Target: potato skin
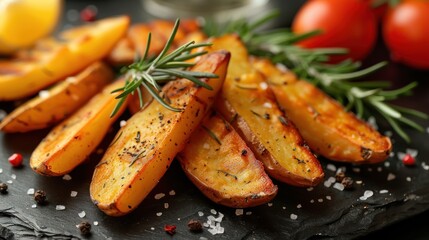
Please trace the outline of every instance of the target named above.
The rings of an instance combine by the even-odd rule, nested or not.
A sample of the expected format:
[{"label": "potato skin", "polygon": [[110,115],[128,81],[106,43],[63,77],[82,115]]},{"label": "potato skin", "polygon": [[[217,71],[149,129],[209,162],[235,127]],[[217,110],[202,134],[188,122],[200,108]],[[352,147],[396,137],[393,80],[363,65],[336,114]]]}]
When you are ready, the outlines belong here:
[{"label": "potato skin", "polygon": [[25,58],[23,59],[18,58],[7,61],[0,61],[0,101],[18,100],[32,95],[45,88],[63,79],[80,71],[92,63],[100,60],[108,54],[116,43],[125,33],[130,21],[128,17],[124,16],[104,19],[87,25],[64,31],[60,36],[61,40],[54,43],[48,40],[41,40],[48,46],[47,50],[43,50],[43,46],[36,49],[36,59],[29,57],[32,53],[19,55]]},{"label": "potato skin", "polygon": [[251,150],[227,121],[215,112],[207,116],[200,127],[194,132],[186,145],[184,150],[177,155],[182,168],[188,177],[200,190],[204,195],[214,202],[228,207],[241,208],[252,207],[266,203],[272,200],[277,195],[277,186],[273,184],[271,180],[265,172],[262,163],[258,161]]},{"label": "potato skin", "polygon": [[224,80],[230,55],[227,51],[220,51],[204,56],[201,60],[192,70],[203,72],[213,72],[220,77],[216,79],[202,79],[214,89],[210,90],[197,86],[189,80],[183,79],[170,82],[163,87],[163,91],[172,106],[182,108],[182,112],[174,112],[165,108],[156,101],[150,102],[145,108],[134,114],[120,130],[95,170],[90,187],[90,196],[99,209],[109,215],[116,216],[124,215],[135,209],[155,186],[167,170],[177,153],[183,149],[192,132],[196,129],[211,106],[217,93],[221,87]]},{"label": "potato skin", "polygon": [[[367,123],[359,119],[352,113],[347,111],[338,103],[313,85],[303,80],[291,80],[291,73],[282,71],[274,66],[266,60],[254,59],[254,66],[267,76],[267,80],[276,97],[277,100],[291,120],[295,122],[300,132],[311,148],[317,153],[327,158],[335,161],[355,163],[359,164],[368,163],[377,163],[387,159],[392,148],[391,142],[389,138],[382,135]],[[283,75],[283,78],[289,77],[289,81],[285,83],[280,80]]]},{"label": "potato skin", "polygon": [[100,62],[96,62],[88,67],[76,76],[67,78],[53,87],[47,90],[47,97],[37,96],[21,105],[5,117],[0,124],[0,130],[8,133],[21,132],[26,132],[34,130],[46,128],[54,125],[69,116],[96,94],[113,79],[113,72],[108,66]]},{"label": "potato skin", "polygon": [[236,35],[227,35],[212,40],[214,50],[224,48],[230,50],[232,54],[232,59],[228,71],[227,77],[221,93],[216,102],[215,107],[226,119],[236,119],[230,122],[259,159],[264,163],[265,169],[270,176],[291,185],[305,187],[318,185],[323,179],[324,174],[320,164],[315,156],[308,147],[292,122],[288,120],[279,107],[263,76],[250,65],[246,48]]},{"label": "potato skin", "polygon": [[111,118],[110,115],[114,108],[117,102],[114,95],[110,93],[114,90],[124,86],[124,81],[120,80],[108,85],[104,88],[102,92],[93,97],[87,104],[71,116],[52,129],[33,152],[30,158],[30,165],[33,170],[40,174],[50,176],[61,176],[71,171],[86,159],[102,140],[112,124],[119,117],[126,107],[126,102],[121,108],[115,116]]}]

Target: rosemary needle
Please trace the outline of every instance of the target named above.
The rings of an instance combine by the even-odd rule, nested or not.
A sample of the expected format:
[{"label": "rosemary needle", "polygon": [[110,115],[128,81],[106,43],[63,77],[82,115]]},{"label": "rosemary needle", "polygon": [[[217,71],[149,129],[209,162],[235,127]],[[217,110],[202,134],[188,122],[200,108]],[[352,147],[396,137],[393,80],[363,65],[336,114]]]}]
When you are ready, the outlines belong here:
[{"label": "rosemary needle", "polygon": [[235,33],[239,35],[252,55],[266,57],[275,63],[281,63],[294,72],[299,78],[309,81],[339,101],[348,110],[354,111],[359,118],[368,117],[371,113],[376,112],[389,123],[394,131],[406,141],[410,143],[410,139],[401,126],[406,125],[419,131],[425,131],[422,127],[408,117],[416,117],[428,120],[428,115],[412,109],[392,105],[389,101],[411,94],[417,83],[413,82],[401,88],[393,90],[386,90],[382,89],[390,86],[388,82],[382,81],[359,82],[354,80],[367,76],[385,66],[387,62],[381,62],[364,69],[360,69],[361,63],[347,60],[337,64],[328,64],[329,55],[348,53],[346,49],[334,48],[304,49],[293,44],[299,41],[318,34],[318,31],[301,34],[296,34],[287,29],[277,29],[265,31],[259,31],[257,29],[278,16],[278,12],[272,12],[267,15],[250,23],[245,20],[232,21],[225,26],[219,26],[207,20],[203,30],[210,36],[218,36],[228,33]]},{"label": "rosemary needle", "polygon": [[172,111],[181,111],[182,109],[176,108],[170,105],[163,97],[161,86],[167,82],[176,80],[179,78],[184,78],[189,80],[200,86],[210,90],[213,88],[199,78],[217,78],[218,76],[212,73],[197,72],[186,70],[194,64],[185,61],[208,53],[202,50],[202,52],[190,53],[193,49],[212,45],[209,43],[201,43],[197,44],[193,41],[187,43],[168,53],[171,47],[179,26],[181,20],[177,19],[175,23],[172,32],[163,49],[157,57],[151,60],[146,57],[151,43],[151,34],[149,33],[145,52],[141,59],[136,58],[135,62],[121,69],[121,73],[125,75],[126,80],[125,84],[122,88],[116,89],[111,93],[122,92],[115,97],[119,100],[111,113],[111,117],[116,114],[125,101],[128,95],[133,94],[137,94],[140,102],[140,106],[144,106],[141,88],[143,87],[162,105]]}]

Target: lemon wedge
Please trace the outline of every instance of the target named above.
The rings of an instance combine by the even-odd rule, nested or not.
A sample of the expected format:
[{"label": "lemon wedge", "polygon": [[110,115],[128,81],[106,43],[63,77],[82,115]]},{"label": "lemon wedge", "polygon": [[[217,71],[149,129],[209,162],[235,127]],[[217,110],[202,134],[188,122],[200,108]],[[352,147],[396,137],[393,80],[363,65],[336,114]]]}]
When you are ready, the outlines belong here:
[{"label": "lemon wedge", "polygon": [[51,33],[57,24],[62,8],[62,0],[0,0],[0,54],[7,54],[17,50],[17,49],[29,47],[37,40]]}]

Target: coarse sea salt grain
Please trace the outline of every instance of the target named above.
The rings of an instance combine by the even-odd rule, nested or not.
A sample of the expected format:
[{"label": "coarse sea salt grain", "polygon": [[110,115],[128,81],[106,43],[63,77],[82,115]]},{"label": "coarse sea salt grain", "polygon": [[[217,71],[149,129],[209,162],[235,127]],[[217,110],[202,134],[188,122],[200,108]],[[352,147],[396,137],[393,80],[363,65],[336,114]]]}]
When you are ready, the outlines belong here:
[{"label": "coarse sea salt grain", "polygon": [[77,191],[71,191],[70,196],[72,197],[76,197],[78,193]]},{"label": "coarse sea salt grain", "polygon": [[426,162],[422,162],[421,165],[424,170],[429,170],[429,165],[426,164]]},{"label": "coarse sea salt grain", "polygon": [[86,216],[86,212],[84,211],[80,212],[79,211],[78,215],[80,218],[84,218]]},{"label": "coarse sea salt grain", "polygon": [[311,198],[310,203],[314,203],[315,202],[313,198],[312,200]]},{"label": "coarse sea salt grain", "polygon": [[7,181],[8,184],[12,184],[14,182],[11,180],[7,180]]},{"label": "coarse sea salt grain", "polygon": [[329,196],[326,196],[327,201],[328,200],[332,200],[332,197],[328,195]]},{"label": "coarse sea salt grain", "polygon": [[3,169],[1,167],[0,170],[0,174],[3,173]]},{"label": "coarse sea salt grain", "polygon": [[384,164],[385,167],[390,167],[390,162],[386,161]]},{"label": "coarse sea salt grain", "polygon": [[363,181],[362,180],[359,180],[355,181],[357,185],[358,183],[359,185],[363,183]]},{"label": "coarse sea salt grain", "polygon": [[411,182],[412,178],[411,180],[411,177],[406,177],[406,181]]},{"label": "coarse sea salt grain", "polygon": [[380,190],[379,193],[381,194],[385,194],[389,192],[388,190],[384,189],[382,190]]},{"label": "coarse sea salt grain", "polygon": [[54,208],[58,211],[61,211],[66,209],[67,208],[63,205],[56,205],[56,208]]},{"label": "coarse sea salt grain", "polygon": [[124,127],[125,126],[127,122],[125,120],[121,120],[120,123],[120,127]]},{"label": "coarse sea salt grain", "polygon": [[33,204],[32,203],[31,208],[37,208],[37,204]]},{"label": "coarse sea salt grain", "polygon": [[395,179],[396,177],[393,173],[389,173],[387,177],[387,181],[391,181]]},{"label": "coarse sea salt grain", "polygon": [[156,229],[153,227],[150,228],[152,231]]},{"label": "coarse sea salt grain", "polygon": [[198,214],[200,217],[204,216],[204,213],[201,211],[199,211]]},{"label": "coarse sea salt grain", "polygon": [[0,120],[4,119],[7,115],[7,112],[5,110],[1,109],[0,110]]},{"label": "coarse sea salt grain", "polygon": [[401,162],[406,155],[406,153],[402,152],[397,152],[397,157]]},{"label": "coarse sea salt grain", "polygon": [[416,158],[418,154],[418,150],[416,149],[407,148],[406,151],[406,153],[410,154],[411,156],[415,158],[415,156]]},{"label": "coarse sea salt grain", "polygon": [[370,116],[367,121],[369,125],[371,125],[376,131],[378,128],[378,126],[376,120],[374,116]]},{"label": "coarse sea salt grain", "polygon": [[99,222],[98,221],[94,221],[93,224],[94,226],[98,226],[99,224]]},{"label": "coarse sea salt grain", "polygon": [[238,216],[244,215],[243,214],[243,209],[236,209],[235,211],[235,215]]},{"label": "coarse sea salt grain", "polygon": [[267,207],[272,207],[274,205],[272,204],[274,203],[270,202],[266,204],[269,206]]},{"label": "coarse sea salt grain", "polygon": [[323,200],[324,199],[320,198],[319,197],[318,202],[322,203],[320,202],[323,202]]},{"label": "coarse sea salt grain", "polygon": [[153,197],[157,200],[161,199],[161,198],[165,197],[165,194],[163,193],[159,193],[157,194]]},{"label": "coarse sea salt grain", "polygon": [[259,85],[262,90],[266,90],[268,88],[268,84],[265,82],[261,82]]},{"label": "coarse sea salt grain", "polygon": [[167,209],[169,208],[169,203],[164,203],[164,208]]},{"label": "coarse sea salt grain", "polygon": [[325,181],[324,182],[324,186],[328,188],[331,187],[332,184],[336,182],[336,179],[334,177],[330,177]]},{"label": "coarse sea salt grain", "polygon": [[176,194],[175,190],[171,190],[169,193],[170,196],[174,196]]},{"label": "coarse sea salt grain", "polygon": [[331,164],[327,164],[327,169],[334,172],[338,169],[337,168],[335,165]]},{"label": "coarse sea salt grain", "polygon": [[215,209],[211,209],[210,212],[215,215],[216,213],[217,215],[217,211]]},{"label": "coarse sea salt grain", "polygon": [[343,191],[345,187],[343,184],[339,183],[335,183],[333,187],[334,188],[340,191]]},{"label": "coarse sea salt grain", "polygon": [[356,173],[358,173],[362,170],[360,168],[354,167],[356,168],[352,168],[352,171]]},{"label": "coarse sea salt grain", "polygon": [[33,195],[35,193],[35,189],[34,188],[30,188],[27,190],[27,194],[29,195]]},{"label": "coarse sea salt grain", "polygon": [[16,180],[17,176],[15,174],[11,174],[11,178],[14,180]]},{"label": "coarse sea salt grain", "polygon": [[395,151],[394,153],[393,151],[389,153],[389,157],[393,158],[395,155]]},{"label": "coarse sea salt grain", "polygon": [[303,205],[299,204],[297,206],[298,209],[302,208],[302,206]]},{"label": "coarse sea salt grain", "polygon": [[308,189],[307,187],[307,191],[309,191],[309,192],[314,190],[314,188],[313,187],[309,187]]},{"label": "coarse sea salt grain", "polygon": [[363,195],[363,197],[362,195],[359,199],[363,201],[368,199],[368,198],[372,197],[374,193],[372,193],[374,192],[370,190],[366,190]]},{"label": "coarse sea salt grain", "polygon": [[50,92],[46,90],[41,90],[43,91],[40,91],[38,95],[39,95],[40,98],[44,99],[49,97],[50,96]]},{"label": "coarse sea salt grain", "polygon": [[162,216],[162,212],[157,212],[156,215],[157,216],[159,217]]},{"label": "coarse sea salt grain", "polygon": [[391,131],[386,131],[385,130],[384,135],[388,137],[392,137],[393,136],[393,132]]},{"label": "coarse sea salt grain", "polygon": [[377,167],[377,171],[380,172],[382,172],[382,167]]},{"label": "coarse sea salt grain", "polygon": [[66,174],[61,178],[66,181],[69,181],[73,178],[68,174]]},{"label": "coarse sea salt grain", "polygon": [[292,213],[291,215],[290,213],[290,219],[295,220],[299,217],[297,215]]},{"label": "coarse sea salt grain", "polygon": [[252,212],[251,211],[247,211],[245,214],[248,216],[252,214]]},{"label": "coarse sea salt grain", "polygon": [[272,108],[272,104],[270,102],[266,102],[262,105],[266,108]]}]

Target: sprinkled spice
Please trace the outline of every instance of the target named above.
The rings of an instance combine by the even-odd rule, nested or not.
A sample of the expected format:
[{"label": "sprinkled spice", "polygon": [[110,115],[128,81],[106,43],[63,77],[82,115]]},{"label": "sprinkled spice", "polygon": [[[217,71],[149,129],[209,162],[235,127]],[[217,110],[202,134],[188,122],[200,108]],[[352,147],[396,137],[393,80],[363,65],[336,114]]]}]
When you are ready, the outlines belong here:
[{"label": "sprinkled spice", "polygon": [[192,232],[202,232],[203,228],[202,229],[202,224],[201,222],[197,220],[191,219],[188,223],[187,225],[189,230]]},{"label": "sprinkled spice", "polygon": [[407,166],[414,166],[415,164],[415,159],[411,154],[407,153],[402,159],[403,164]]},{"label": "sprinkled spice", "polygon": [[345,189],[348,190],[352,189],[353,188],[353,184],[354,180],[353,182],[352,178],[348,177],[344,177],[342,181],[341,180],[341,184],[343,184]]},{"label": "sprinkled spice", "polygon": [[15,153],[11,155],[8,159],[9,163],[14,167],[18,167],[22,166],[22,163],[23,159],[22,155],[18,153]]},{"label": "sprinkled spice", "polygon": [[82,235],[86,235],[90,234],[91,230],[91,224],[89,222],[85,221],[83,222],[82,222],[76,226],[80,231]]},{"label": "sprinkled spice", "polygon": [[0,193],[2,194],[6,194],[8,191],[8,185],[5,183],[0,183]]},{"label": "sprinkled spice", "polygon": [[37,190],[34,194],[34,199],[37,203],[41,205],[46,203],[46,192],[42,190]]},{"label": "sprinkled spice", "polygon": [[345,177],[345,173],[341,171],[339,172],[337,172],[335,178],[337,182],[342,182]]},{"label": "sprinkled spice", "polygon": [[170,235],[174,235],[176,232],[176,226],[174,225],[165,225],[164,227],[164,231],[168,233]]}]

